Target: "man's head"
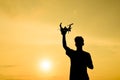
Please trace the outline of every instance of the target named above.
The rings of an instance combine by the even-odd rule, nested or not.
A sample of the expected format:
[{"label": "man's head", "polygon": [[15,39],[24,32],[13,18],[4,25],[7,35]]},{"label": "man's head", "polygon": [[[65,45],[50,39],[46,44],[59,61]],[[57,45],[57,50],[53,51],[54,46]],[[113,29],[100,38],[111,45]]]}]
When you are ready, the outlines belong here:
[{"label": "man's head", "polygon": [[77,36],[76,38],[75,36],[75,43],[76,47],[82,47],[84,44],[84,40],[81,36]]}]

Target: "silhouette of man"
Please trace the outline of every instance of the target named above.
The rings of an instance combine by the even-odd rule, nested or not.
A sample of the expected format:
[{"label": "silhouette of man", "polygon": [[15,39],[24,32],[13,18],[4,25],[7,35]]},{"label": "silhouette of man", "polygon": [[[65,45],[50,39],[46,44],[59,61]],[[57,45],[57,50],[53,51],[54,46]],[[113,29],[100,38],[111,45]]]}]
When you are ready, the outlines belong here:
[{"label": "silhouette of man", "polygon": [[[70,80],[89,80],[89,77],[87,73],[87,67],[91,69],[93,69],[93,65],[91,57],[89,53],[84,51],[83,48],[84,43],[84,39],[80,36],[78,36],[75,38],[75,42],[76,50],[70,49],[67,45],[66,40],[66,36],[67,30],[63,29],[61,30],[62,38],[63,48],[65,49],[66,53],[66,54],[70,59],[71,64],[70,69]],[[60,26],[61,28],[61,25]]]}]

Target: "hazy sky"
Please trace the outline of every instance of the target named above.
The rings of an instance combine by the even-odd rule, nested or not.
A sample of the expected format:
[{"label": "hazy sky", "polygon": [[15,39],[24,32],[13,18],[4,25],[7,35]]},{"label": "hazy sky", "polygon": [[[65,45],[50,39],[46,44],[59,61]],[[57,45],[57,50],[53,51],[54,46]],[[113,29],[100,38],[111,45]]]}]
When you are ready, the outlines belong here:
[{"label": "hazy sky", "polygon": [[[72,30],[68,35],[67,33],[67,38],[68,46],[75,49],[74,42],[74,36],[80,35],[84,37],[85,41],[84,50],[90,52],[92,57],[95,69],[91,70],[88,70],[89,75],[91,80],[120,80],[120,23],[119,25],[120,18],[120,0],[0,0],[0,56],[0,80],[56,80],[68,80],[69,76],[69,68],[70,66],[69,59],[66,55],[61,43],[61,35],[59,30],[59,26],[60,22],[63,22],[63,27],[71,23],[74,23]],[[47,59],[51,61],[52,65],[51,70],[47,73],[41,72],[39,65],[43,59]]]}]

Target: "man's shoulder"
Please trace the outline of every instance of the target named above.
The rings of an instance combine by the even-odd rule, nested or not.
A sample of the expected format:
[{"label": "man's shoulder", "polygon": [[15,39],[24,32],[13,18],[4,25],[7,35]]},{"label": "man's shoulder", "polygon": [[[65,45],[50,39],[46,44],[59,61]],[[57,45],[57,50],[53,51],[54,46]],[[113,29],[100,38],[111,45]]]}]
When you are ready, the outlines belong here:
[{"label": "man's shoulder", "polygon": [[86,51],[83,51],[85,55],[91,56],[90,55],[90,53]]},{"label": "man's shoulder", "polygon": [[66,51],[75,51],[75,50],[68,47],[67,47]]}]

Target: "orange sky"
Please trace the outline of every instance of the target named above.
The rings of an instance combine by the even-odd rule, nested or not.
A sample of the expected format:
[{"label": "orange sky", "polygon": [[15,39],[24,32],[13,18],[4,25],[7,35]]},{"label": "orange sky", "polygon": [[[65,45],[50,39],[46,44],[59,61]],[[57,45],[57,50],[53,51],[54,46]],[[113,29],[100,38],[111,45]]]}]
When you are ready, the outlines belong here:
[{"label": "orange sky", "polygon": [[[120,7],[119,3],[120,1],[116,0],[79,0],[75,0],[71,1],[67,0],[39,0],[0,0],[0,23],[1,21],[0,28],[0,80],[4,80],[8,79],[13,80],[68,80],[69,76],[69,68],[70,66],[69,59],[66,55],[61,43],[61,35],[59,31],[59,23],[63,21],[63,25],[68,25],[66,24],[74,23],[72,30],[67,36],[67,40],[68,44],[71,48],[75,49],[74,42],[74,37],[78,35],[82,35],[85,39],[85,43],[84,50],[90,52],[93,59],[94,66],[95,66],[94,70],[88,70],[89,75],[91,80],[120,80],[120,57],[119,51],[120,47],[120,26],[119,22],[120,20]],[[42,59],[48,59],[52,62],[52,66],[51,71],[47,74],[41,71],[39,65]]]}]

